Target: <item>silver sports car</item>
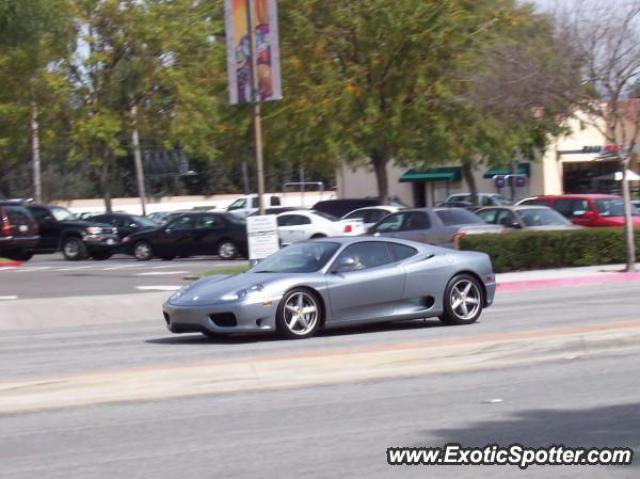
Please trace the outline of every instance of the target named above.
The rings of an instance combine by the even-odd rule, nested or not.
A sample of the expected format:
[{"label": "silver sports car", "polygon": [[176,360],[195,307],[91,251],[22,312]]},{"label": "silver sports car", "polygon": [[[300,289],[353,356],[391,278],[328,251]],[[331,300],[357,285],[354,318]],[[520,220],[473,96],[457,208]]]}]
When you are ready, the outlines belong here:
[{"label": "silver sports car", "polygon": [[321,328],[383,321],[438,317],[446,324],[467,324],[476,321],[484,308],[492,303],[496,285],[489,257],[485,253],[455,251],[426,244],[397,239],[364,237],[315,239],[296,243],[277,252],[244,273],[226,278],[205,278],[188,285],[172,295],[162,308],[168,329],[175,333],[200,332],[208,336],[227,333],[275,331],[288,338],[303,338],[311,336]]}]

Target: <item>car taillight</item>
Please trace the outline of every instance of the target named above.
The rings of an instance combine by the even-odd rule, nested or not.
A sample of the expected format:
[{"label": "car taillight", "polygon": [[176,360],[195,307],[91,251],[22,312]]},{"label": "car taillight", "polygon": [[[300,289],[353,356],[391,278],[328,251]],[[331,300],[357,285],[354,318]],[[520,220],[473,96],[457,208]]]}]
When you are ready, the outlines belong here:
[{"label": "car taillight", "polygon": [[[2,215],[0,218],[1,229],[3,236],[9,236],[11,235],[12,227],[9,223],[9,220],[7,216]],[[2,210],[0,210],[0,213],[2,213]]]},{"label": "car taillight", "polygon": [[460,239],[467,234],[465,231],[459,231],[451,238],[450,242],[457,246],[458,246]]},{"label": "car taillight", "polygon": [[345,233],[351,233],[353,229],[352,226],[353,225],[347,224],[349,225],[345,225],[343,231]]}]

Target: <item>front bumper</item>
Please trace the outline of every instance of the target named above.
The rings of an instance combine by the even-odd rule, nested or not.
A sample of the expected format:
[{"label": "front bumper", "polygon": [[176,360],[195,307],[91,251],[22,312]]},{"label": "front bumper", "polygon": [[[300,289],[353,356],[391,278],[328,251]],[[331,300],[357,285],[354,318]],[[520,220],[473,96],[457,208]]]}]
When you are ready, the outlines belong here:
[{"label": "front bumper", "polygon": [[275,331],[276,327],[275,319],[277,307],[277,301],[265,301],[261,300],[253,302],[221,302],[209,305],[195,305],[173,304],[168,300],[163,306],[163,313],[167,328],[174,333],[208,332],[213,333],[250,333]]},{"label": "front bumper", "polygon": [[119,237],[116,235],[83,235],[83,241],[86,246],[88,251],[108,251],[112,250],[115,251],[120,245]]}]

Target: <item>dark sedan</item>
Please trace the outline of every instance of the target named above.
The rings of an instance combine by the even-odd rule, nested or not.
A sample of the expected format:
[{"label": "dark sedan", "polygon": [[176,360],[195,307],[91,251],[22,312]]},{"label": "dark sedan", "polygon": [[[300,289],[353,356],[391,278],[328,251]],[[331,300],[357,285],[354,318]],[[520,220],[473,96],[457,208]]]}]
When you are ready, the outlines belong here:
[{"label": "dark sedan", "polygon": [[230,259],[240,256],[247,256],[247,241],[246,224],[244,220],[227,213],[195,212],[181,214],[174,218],[166,224],[156,228],[137,232],[123,238],[123,249],[125,253],[133,255],[137,259],[143,261],[158,257],[169,261],[177,256],[183,257],[203,255],[216,255],[223,259]]}]

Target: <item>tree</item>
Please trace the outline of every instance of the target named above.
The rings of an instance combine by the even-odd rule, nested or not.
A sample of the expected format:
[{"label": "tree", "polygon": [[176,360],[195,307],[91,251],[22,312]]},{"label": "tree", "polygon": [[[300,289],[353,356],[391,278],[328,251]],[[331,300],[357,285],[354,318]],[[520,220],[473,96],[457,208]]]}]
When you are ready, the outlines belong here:
[{"label": "tree", "polygon": [[621,146],[616,152],[622,171],[622,185],[624,205],[626,246],[627,252],[626,271],[634,271],[636,257],[628,178],[627,174],[636,152],[636,147],[640,141],[640,101],[632,98],[634,90],[640,80],[640,5],[636,2],[619,2],[614,9],[591,0],[581,3],[581,8],[565,13],[563,19],[565,28],[573,45],[580,53],[584,62],[583,74],[586,86],[581,97],[581,108],[589,115],[591,124],[600,130],[607,143]]}]

